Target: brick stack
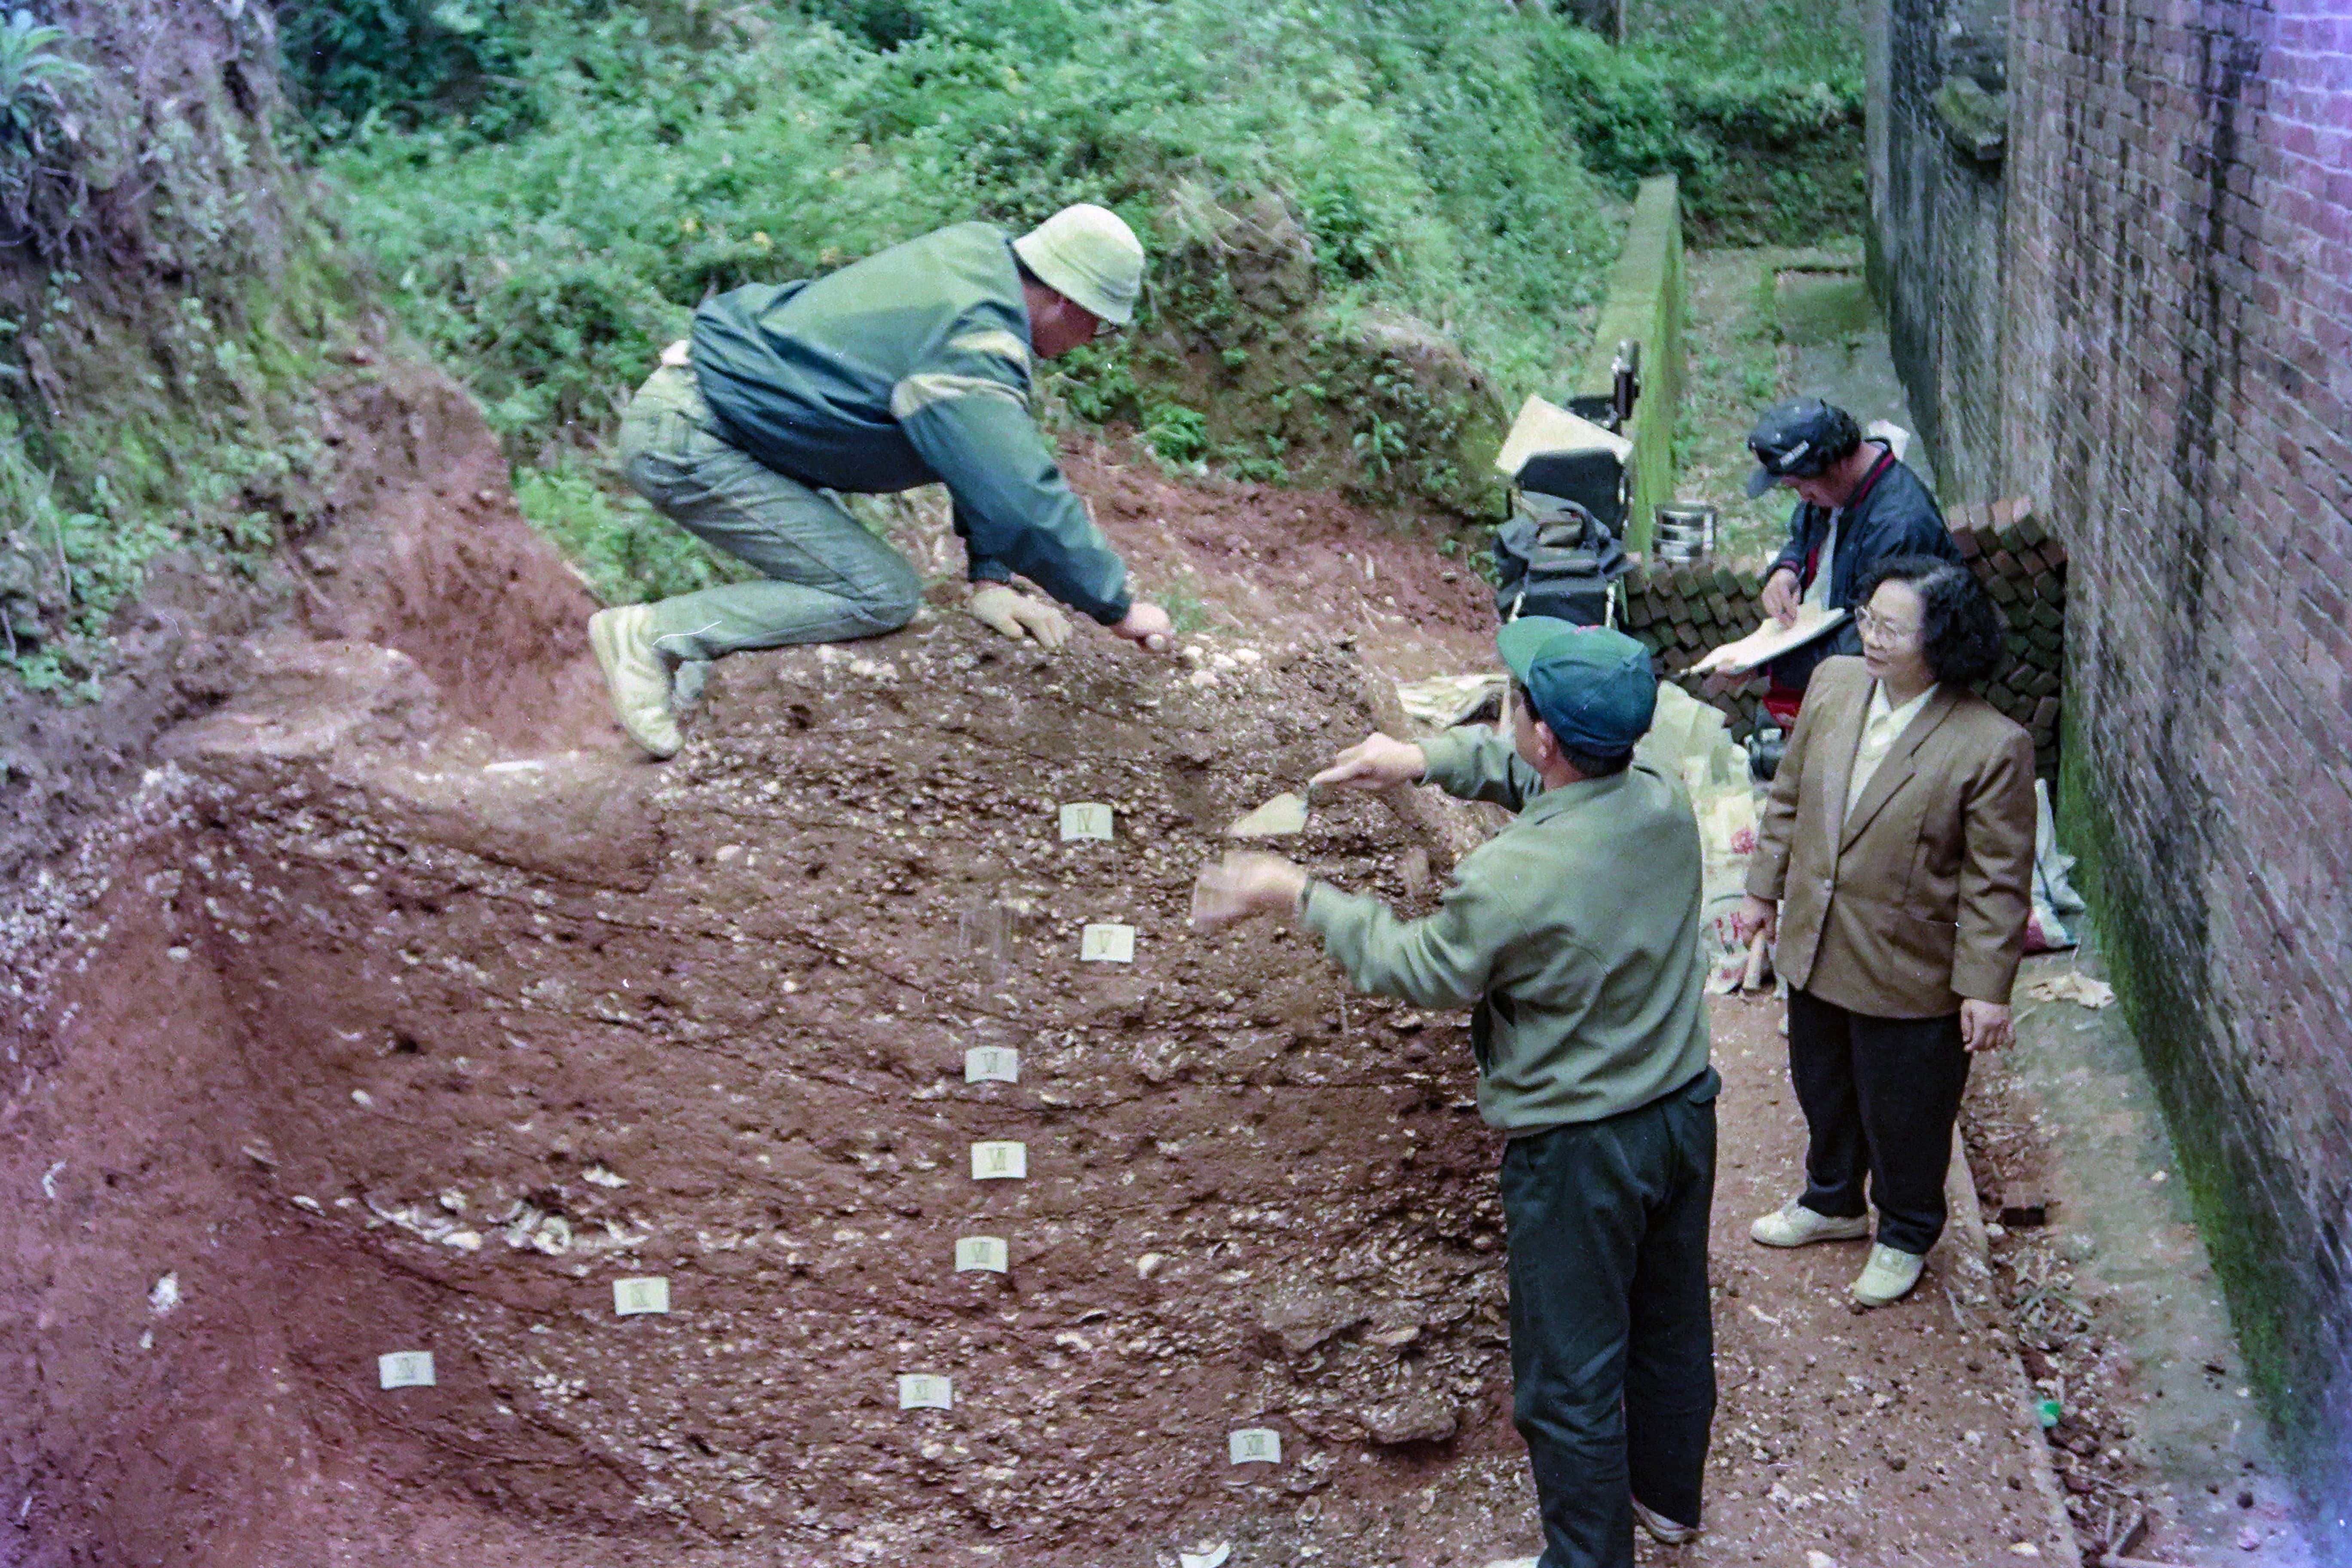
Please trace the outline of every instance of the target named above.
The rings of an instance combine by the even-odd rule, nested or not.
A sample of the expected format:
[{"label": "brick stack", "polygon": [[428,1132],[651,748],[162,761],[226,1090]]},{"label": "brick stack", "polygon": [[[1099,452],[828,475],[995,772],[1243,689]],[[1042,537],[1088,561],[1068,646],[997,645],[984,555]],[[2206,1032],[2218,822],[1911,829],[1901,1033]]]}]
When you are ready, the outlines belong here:
[{"label": "brick stack", "polygon": [[1712,694],[1703,689],[1704,679],[1683,673],[1707,651],[1748,634],[1761,624],[1761,573],[1707,563],[1687,565],[1663,564],[1640,568],[1623,580],[1625,631],[1649,647],[1658,659],[1661,674],[1726,713],[1734,738],[1744,738],[1754,726],[1768,683],[1761,672],[1726,691]]},{"label": "brick stack", "polygon": [[[2006,618],[2009,664],[1984,689],[1986,699],[2032,733],[2040,772],[2055,774],[2061,703],[2067,552],[2023,500],[1953,508],[1948,514],[1957,545]],[[1683,673],[1708,650],[1747,635],[1761,624],[1761,572],[1705,563],[1640,569],[1624,580],[1626,629],[1657,655],[1662,674],[1726,713],[1734,737],[1745,737],[1759,718],[1768,682],[1760,671],[1719,694],[1705,691],[1703,679]]]},{"label": "brick stack", "polygon": [[1988,700],[2032,733],[2040,773],[2055,775],[2061,700],[2067,557],[2063,548],[2023,500],[2004,500],[1983,506],[1953,508],[1948,515],[1957,544],[2007,620],[2008,667],[1982,689]]}]

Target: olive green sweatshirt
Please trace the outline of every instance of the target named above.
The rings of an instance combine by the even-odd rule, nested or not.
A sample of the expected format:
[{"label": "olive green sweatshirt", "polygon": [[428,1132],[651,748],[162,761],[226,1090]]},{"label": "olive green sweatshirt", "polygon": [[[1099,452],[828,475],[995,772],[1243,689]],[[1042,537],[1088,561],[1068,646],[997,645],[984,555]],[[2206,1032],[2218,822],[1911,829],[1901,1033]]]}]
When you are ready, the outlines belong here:
[{"label": "olive green sweatshirt", "polygon": [[1123,619],[1131,604],[1125,566],[1067,486],[1033,416],[1032,359],[1026,303],[1011,243],[999,228],[971,222],[902,243],[814,281],[742,287],[709,300],[695,315],[690,353],[698,387],[730,442],[769,468],[818,488],[857,493],[892,492],[937,480],[948,487],[973,580],[1003,580],[1017,570],[1056,598],[1108,626]]},{"label": "olive green sweatshirt", "polygon": [[1701,847],[1691,806],[1677,783],[1639,761],[1622,773],[1548,790],[1507,739],[1489,727],[1458,727],[1425,742],[1426,781],[1461,798],[1491,801],[1518,813],[1517,820],[1460,861],[1435,914],[1402,921],[1376,899],[1310,883],[1302,913],[1330,955],[1360,987],[1430,1007],[1475,1005],[1472,1026],[1483,1119],[1514,1136],[1615,1115],[1684,1087],[1707,1068],[1710,1049],[1698,941],[1701,920]]}]

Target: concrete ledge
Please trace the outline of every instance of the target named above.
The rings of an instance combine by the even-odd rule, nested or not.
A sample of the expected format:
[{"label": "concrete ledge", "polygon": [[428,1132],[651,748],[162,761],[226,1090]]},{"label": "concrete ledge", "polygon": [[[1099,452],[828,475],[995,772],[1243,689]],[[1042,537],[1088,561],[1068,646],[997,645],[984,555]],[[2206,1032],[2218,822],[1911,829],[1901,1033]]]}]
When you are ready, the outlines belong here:
[{"label": "concrete ledge", "polygon": [[1643,388],[1628,435],[1634,444],[1634,468],[1625,543],[1629,551],[1648,551],[1655,509],[1674,499],[1673,442],[1684,378],[1682,331],[1685,292],[1682,225],[1676,180],[1668,174],[1642,182],[1631,222],[1596,327],[1590,356],[1572,390],[1575,396],[1608,396],[1613,389],[1612,364],[1619,342],[1630,340],[1640,342]]}]

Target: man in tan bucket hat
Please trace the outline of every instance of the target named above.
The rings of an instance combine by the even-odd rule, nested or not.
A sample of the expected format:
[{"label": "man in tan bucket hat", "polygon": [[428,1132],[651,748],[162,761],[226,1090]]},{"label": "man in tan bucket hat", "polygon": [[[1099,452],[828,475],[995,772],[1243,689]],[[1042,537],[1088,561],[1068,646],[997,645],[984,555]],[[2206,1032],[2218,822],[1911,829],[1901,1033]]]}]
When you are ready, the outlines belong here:
[{"label": "man in tan bucket hat", "polygon": [[913,567],[845,510],[835,493],[885,493],[938,481],[950,489],[955,531],[968,544],[971,614],[1003,635],[1059,647],[1071,629],[1056,605],[1012,586],[1014,573],[1123,637],[1161,651],[1172,630],[1165,611],[1131,595],[1126,568],[1070,490],[1033,417],[1032,367],[1130,321],[1140,284],[1144,251],[1126,222],[1099,205],[1067,206],[1017,239],[985,223],[960,224],[898,245],[816,280],[748,286],[712,298],[629,405],[619,446],[632,486],[680,526],[760,570],[764,580],[721,585],[650,604],[609,607],[590,619],[591,639],[624,729],[651,755],[667,758],[682,743],[672,702],[675,673],[739,650],[868,637],[894,630],[912,617],[921,588]]}]

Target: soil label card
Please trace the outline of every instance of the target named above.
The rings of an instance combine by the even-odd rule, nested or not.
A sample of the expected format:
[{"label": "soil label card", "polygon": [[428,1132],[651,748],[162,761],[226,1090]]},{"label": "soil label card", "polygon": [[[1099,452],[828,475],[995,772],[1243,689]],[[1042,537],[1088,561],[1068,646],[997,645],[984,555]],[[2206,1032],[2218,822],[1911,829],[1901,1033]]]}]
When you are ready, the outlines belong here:
[{"label": "soil label card", "polygon": [[382,1355],[378,1358],[380,1388],[385,1390],[407,1387],[436,1387],[436,1377],[433,1353],[428,1352],[405,1352]]},{"label": "soil label card", "polygon": [[1229,1436],[1229,1459],[1234,1465],[1258,1462],[1279,1463],[1281,1459],[1281,1439],[1277,1431],[1265,1428],[1234,1430]]},{"label": "soil label card", "polygon": [[1109,840],[1113,836],[1113,810],[1108,805],[1100,803],[1073,803],[1061,805],[1059,812],[1060,838],[1064,842],[1081,840]]},{"label": "soil label card", "polygon": [[1081,962],[1132,963],[1134,954],[1135,930],[1131,926],[1114,923],[1087,923],[1082,930]]},{"label": "soil label card", "polygon": [[1008,1268],[1007,1245],[1003,1239],[992,1237],[978,1236],[957,1238],[955,1246],[955,1271],[985,1271],[1005,1273]]},{"label": "soil label card", "polygon": [[971,1083],[994,1081],[1012,1083],[1019,1082],[1019,1052],[1014,1048],[997,1047],[969,1047],[965,1054],[965,1082]]},{"label": "soil label card", "polygon": [[898,1407],[903,1410],[922,1408],[949,1409],[952,1407],[951,1379],[946,1376],[916,1373],[900,1375],[898,1379]]},{"label": "soil label card", "polygon": [[617,1315],[666,1314],[670,1310],[668,1281],[663,1277],[620,1278],[614,1282],[614,1310]]},{"label": "soil label card", "polygon": [[971,1145],[971,1172],[974,1179],[1022,1179],[1026,1177],[1026,1157],[1025,1143],[1019,1142],[982,1142]]}]

